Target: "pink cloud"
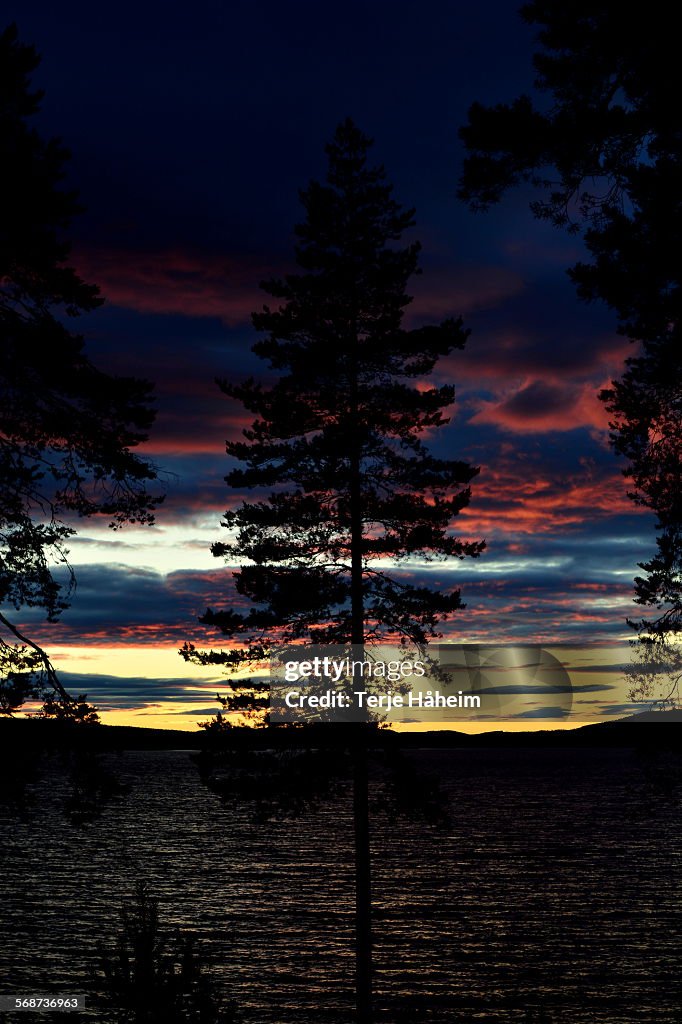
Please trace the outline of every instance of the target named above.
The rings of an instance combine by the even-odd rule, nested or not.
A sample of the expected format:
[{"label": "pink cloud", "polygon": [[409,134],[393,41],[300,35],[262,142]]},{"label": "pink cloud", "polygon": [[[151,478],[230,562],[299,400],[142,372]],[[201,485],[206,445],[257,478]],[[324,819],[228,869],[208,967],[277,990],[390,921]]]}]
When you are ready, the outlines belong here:
[{"label": "pink cloud", "polygon": [[521,538],[544,534],[560,533],[565,529],[588,524],[596,520],[641,512],[627,496],[627,485],[621,473],[616,469],[605,471],[585,461],[573,472],[539,465],[534,460],[502,450],[472,483],[472,503],[461,511],[456,524],[456,532],[466,538],[506,537],[513,543],[522,543]]},{"label": "pink cloud", "polygon": [[620,375],[626,357],[633,354],[633,347],[628,340],[614,334],[600,335],[567,339],[561,335],[557,327],[557,338],[543,334],[528,334],[515,330],[500,330],[473,334],[464,350],[455,352],[438,363],[433,377],[440,382],[447,380],[471,386],[499,383],[501,392],[502,386],[520,388],[536,378],[560,386],[568,379],[572,382],[590,380],[599,383]]},{"label": "pink cloud", "polygon": [[[248,322],[253,311],[260,309],[269,297],[259,288],[259,281],[273,274],[273,268],[254,261],[179,250],[133,252],[99,249],[82,249],[74,255],[80,274],[100,284],[103,295],[113,304],[147,313],[174,314],[217,317],[230,325]],[[499,302],[522,291],[524,282],[518,273],[503,267],[455,267],[451,269],[430,271],[412,281],[413,302],[407,309],[408,322],[425,318],[438,320],[496,306]]]},{"label": "pink cloud", "polygon": [[106,299],[113,304],[145,313],[172,314],[200,317],[216,317],[231,325],[248,322],[253,311],[260,309],[267,297],[259,287],[259,281],[273,274],[272,268],[227,256],[221,257],[178,250],[138,252],[113,251],[94,249],[75,252],[74,259],[80,273],[88,280],[92,279],[98,283]]},{"label": "pink cloud", "polygon": [[255,416],[244,411],[231,410],[226,414],[223,407],[229,403],[227,399],[219,395],[216,402],[206,403],[200,412],[195,413],[182,409],[163,411],[159,414],[149,440],[140,446],[140,452],[150,456],[163,455],[211,454],[219,456],[225,453],[225,441],[238,439],[245,428],[251,426]]},{"label": "pink cloud", "polygon": [[601,388],[608,385],[609,381],[602,381],[598,384],[591,380],[579,382],[563,382],[535,378],[526,381],[516,390],[500,399],[482,401],[477,412],[469,421],[474,424],[492,424],[517,433],[530,433],[571,430],[580,427],[592,427],[600,431],[608,430],[608,415],[603,404],[597,396]]}]

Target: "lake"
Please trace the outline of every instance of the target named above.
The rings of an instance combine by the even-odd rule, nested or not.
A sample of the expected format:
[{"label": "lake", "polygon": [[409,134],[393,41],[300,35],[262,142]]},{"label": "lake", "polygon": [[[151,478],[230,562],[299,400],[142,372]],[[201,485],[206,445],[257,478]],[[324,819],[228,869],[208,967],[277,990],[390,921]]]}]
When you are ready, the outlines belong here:
[{"label": "lake", "polygon": [[[411,751],[416,766],[440,779],[450,818],[445,825],[385,812],[380,801],[372,816],[376,1022],[559,1022],[567,1024],[679,1023],[680,879],[680,762],[671,756],[616,749],[478,749]],[[64,810],[71,786],[61,758],[51,754],[27,789],[28,803],[4,810],[2,821],[3,888],[0,957],[1,992],[80,992],[93,996],[102,989],[96,943],[115,944],[122,902],[131,900],[136,880],[145,881],[158,899],[163,928],[190,930],[220,992],[236,999],[248,1024],[350,1024],[353,1004],[353,853],[350,784],[342,784],[336,798],[295,818],[260,822],[249,803],[229,807],[203,785],[187,751],[133,752],[103,755],[103,761],[130,790],[106,802],[96,820],[74,824]],[[114,1022],[115,1012],[93,1005],[81,1019]],[[70,1018],[7,1013],[7,1022]]]}]

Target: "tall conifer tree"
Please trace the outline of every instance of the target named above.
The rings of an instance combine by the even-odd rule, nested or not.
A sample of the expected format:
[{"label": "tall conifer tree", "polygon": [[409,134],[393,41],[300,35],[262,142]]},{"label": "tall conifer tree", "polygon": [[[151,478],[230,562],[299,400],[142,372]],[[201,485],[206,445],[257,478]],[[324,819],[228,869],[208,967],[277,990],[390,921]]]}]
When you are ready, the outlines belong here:
[{"label": "tall conifer tree", "polygon": [[[479,555],[484,544],[459,540],[452,532],[452,520],[470,499],[469,483],[479,471],[464,462],[430,455],[424,437],[449,421],[444,411],[454,402],[454,386],[426,386],[424,380],[440,358],[464,346],[468,334],[459,318],[410,330],[403,327],[407,281],[417,270],[419,244],[395,245],[414,222],[414,210],[399,207],[382,167],[367,166],[368,139],[347,119],[326,148],[329,162],[326,184],[314,181],[300,194],[307,220],[296,227],[298,273],[262,284],[278,304],[253,315],[253,325],[267,336],[252,347],[279,377],[274,384],[219,382],[225,394],[240,401],[256,418],[241,440],[227,443],[227,453],[245,464],[226,477],[231,488],[257,488],[262,496],[226,513],[222,524],[235,534],[234,540],[215,544],[211,551],[231,563],[249,560],[235,575],[237,593],[251,605],[247,612],[209,609],[200,620],[239,642],[233,650],[201,652],[186,643],[183,656],[200,662],[236,666],[267,654],[273,644],[301,641],[324,644],[360,644],[389,640],[419,647],[438,634],[436,625],[462,607],[459,590],[439,591],[410,579],[410,557],[422,560]],[[235,683],[233,710],[244,708],[247,682]],[[389,560],[408,572],[383,568]]]},{"label": "tall conifer tree", "polygon": [[[384,640],[420,648],[438,634],[437,625],[462,607],[459,590],[438,591],[410,580],[410,557],[427,560],[480,554],[484,544],[459,540],[452,532],[452,520],[470,499],[469,483],[479,470],[461,461],[436,458],[426,449],[425,434],[448,422],[445,411],[455,398],[452,385],[429,387],[423,382],[440,357],[464,346],[468,333],[459,319],[411,330],[402,326],[408,278],[417,271],[419,244],[395,245],[413,224],[414,210],[403,210],[392,197],[383,168],[367,166],[368,139],[347,119],[327,147],[329,165],[326,183],[313,182],[301,194],[307,220],[296,227],[298,273],[263,283],[278,305],[253,315],[253,325],[267,335],[252,348],[279,376],[274,384],[220,382],[225,395],[239,400],[256,418],[242,440],[227,443],[227,453],[245,464],[226,477],[230,487],[258,489],[262,496],[227,512],[222,524],[235,533],[233,541],[215,544],[212,552],[230,563],[249,561],[235,575],[237,592],[250,606],[248,611],[208,609],[202,620],[238,642],[232,650],[198,651],[189,643],[180,652],[189,660],[235,667],[266,656],[271,649],[297,641],[359,647]],[[367,753],[365,733],[355,734],[353,800],[356,919],[356,995],[358,1024],[372,1021],[371,904]],[[267,710],[266,682],[233,678],[224,707],[265,719]],[[404,562],[407,573],[384,566]]]}]

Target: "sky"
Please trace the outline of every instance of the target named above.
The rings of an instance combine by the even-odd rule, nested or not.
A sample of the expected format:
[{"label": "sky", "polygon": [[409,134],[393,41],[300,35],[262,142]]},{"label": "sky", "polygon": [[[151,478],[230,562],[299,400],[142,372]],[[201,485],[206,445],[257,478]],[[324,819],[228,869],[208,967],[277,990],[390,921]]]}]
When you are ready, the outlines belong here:
[{"label": "sky", "polygon": [[[581,241],[531,217],[528,193],[520,188],[487,214],[473,214],[455,196],[464,153],[457,134],[472,102],[502,102],[532,88],[533,31],[521,22],[514,2],[330,3],[135,3],[124,0],[105,9],[81,2],[24,2],[6,16],[43,57],[33,83],[46,91],[37,126],[44,136],[61,136],[71,153],[67,183],[77,190],[86,211],[71,225],[72,264],[107,297],[104,307],[78,321],[91,359],[102,369],[153,380],[159,414],[144,452],[158,466],[166,497],[153,527],[111,531],[104,522],[80,522],[69,552],[79,582],[71,606],[56,626],[25,615],[24,624],[48,650],[70,689],[88,694],[107,722],[191,729],[213,711],[222,677],[183,662],[176,651],[186,639],[205,647],[212,639],[196,619],[229,598],[232,572],[208,550],[221,537],[220,514],[244,497],[227,489],[224,444],[250,422],[242,410],[220,394],[214,378],[240,379],[265,369],[249,350],[257,338],[249,318],[266,300],[258,281],[293,269],[293,225],[302,218],[297,191],[325,173],[324,145],[346,115],[375,140],[371,160],[384,165],[399,202],[415,208],[423,274],[413,282],[409,326],[461,315],[471,334],[466,349],[440,362],[431,380],[457,386],[451,421],[433,440],[434,451],[480,465],[469,506],[460,517],[460,535],[488,542],[481,559],[412,572],[460,588],[467,607],[444,630],[453,642],[575,644],[599,650],[600,689],[576,696],[562,724],[577,724],[630,711],[619,670],[603,663],[607,649],[615,667],[633,615],[632,578],[654,547],[653,522],[630,502],[621,465],[609,446],[606,414],[596,394],[621,370],[631,345],[616,333],[609,309],[579,302],[565,272],[582,254]],[[535,725],[550,717],[551,697],[541,695],[527,708]]]}]

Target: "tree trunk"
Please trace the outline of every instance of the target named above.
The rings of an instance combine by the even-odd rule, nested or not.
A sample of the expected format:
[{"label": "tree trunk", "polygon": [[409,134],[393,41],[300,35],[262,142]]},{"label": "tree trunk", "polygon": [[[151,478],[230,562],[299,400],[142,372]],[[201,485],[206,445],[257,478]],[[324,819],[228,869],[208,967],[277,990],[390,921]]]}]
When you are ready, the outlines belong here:
[{"label": "tree trunk", "polygon": [[[363,722],[358,727],[354,755],[353,806],[355,851],[356,915],[356,998],[357,1024],[372,1024],[371,881],[368,792],[367,734],[365,726]],[[361,445],[359,423],[356,339],[353,349],[353,370],[351,378],[351,400],[352,420],[350,444],[351,594],[351,640],[354,661],[362,660],[364,651],[362,478],[361,477]],[[364,674],[353,669],[353,689],[363,689]]]}]

